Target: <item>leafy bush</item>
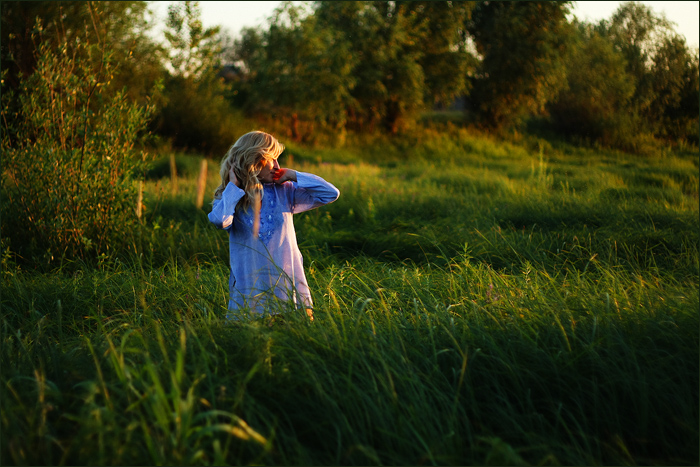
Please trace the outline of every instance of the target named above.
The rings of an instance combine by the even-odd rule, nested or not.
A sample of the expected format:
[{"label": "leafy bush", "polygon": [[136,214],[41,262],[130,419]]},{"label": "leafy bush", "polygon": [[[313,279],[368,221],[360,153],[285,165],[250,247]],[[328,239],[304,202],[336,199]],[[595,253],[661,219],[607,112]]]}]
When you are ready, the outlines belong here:
[{"label": "leafy bush", "polygon": [[9,239],[12,250],[29,262],[50,262],[65,258],[89,259],[111,254],[125,245],[138,222],[135,212],[137,198],[134,180],[143,174],[148,155],[136,149],[153,110],[152,106],[140,107],[128,102],[123,92],[109,95],[104,91],[115,74],[115,65],[103,34],[101,44],[88,39],[74,42],[62,41],[56,49],[43,40],[41,23],[37,23],[35,39],[39,41],[36,72],[24,79],[16,99],[18,111],[9,116],[7,103],[15,97],[4,92],[2,116],[5,128],[2,140],[2,150],[5,162],[2,180],[2,207],[5,220],[2,225],[2,236]]}]

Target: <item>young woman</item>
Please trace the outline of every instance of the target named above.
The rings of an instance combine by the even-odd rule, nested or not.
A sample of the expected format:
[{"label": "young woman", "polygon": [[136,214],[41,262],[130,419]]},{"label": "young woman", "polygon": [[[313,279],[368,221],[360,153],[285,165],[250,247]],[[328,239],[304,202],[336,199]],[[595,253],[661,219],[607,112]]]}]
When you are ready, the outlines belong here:
[{"label": "young woman", "polygon": [[280,167],[277,160],[285,147],[272,136],[259,130],[242,135],[230,149],[222,161],[220,171],[222,183],[214,193],[213,209],[207,218],[217,227],[227,230],[229,235],[230,266],[228,318],[232,320],[236,312],[273,313],[287,309],[290,302],[307,311],[309,318],[313,320],[312,301],[303,268],[303,259],[298,248],[292,215],[333,202],[340,196],[338,189],[318,176]]}]

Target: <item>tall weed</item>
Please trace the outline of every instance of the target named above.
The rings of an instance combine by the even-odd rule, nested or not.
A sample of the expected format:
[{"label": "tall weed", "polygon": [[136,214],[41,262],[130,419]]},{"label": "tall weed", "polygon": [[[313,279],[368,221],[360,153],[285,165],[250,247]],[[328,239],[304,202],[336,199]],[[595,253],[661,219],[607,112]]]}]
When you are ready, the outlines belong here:
[{"label": "tall weed", "polygon": [[[303,312],[227,322],[228,236],[207,223],[205,210],[194,208],[195,175],[182,177],[173,196],[167,178],[147,180],[143,224],[138,243],[127,254],[91,265],[76,259],[74,266],[46,274],[21,270],[4,255],[2,283],[2,464],[345,464],[550,465],[665,464],[698,465],[698,267],[697,166],[691,157],[672,154],[643,159],[567,147],[499,145],[495,140],[454,132],[454,141],[438,136],[428,146],[345,147],[336,161],[332,150],[309,148],[289,166],[320,175],[338,186],[342,194],[334,204],[294,216],[295,226],[315,307],[313,324]],[[410,151],[410,163],[377,160],[383,148],[391,157]],[[218,184],[217,173],[209,173],[208,193]]]},{"label": "tall weed", "polygon": [[17,114],[8,115],[6,103],[12,96],[3,95],[3,122],[5,126],[2,142],[4,169],[2,177],[3,237],[8,239],[11,249],[26,261],[33,259],[34,264],[59,264],[67,258],[93,259],[119,251],[139,223],[135,214],[137,197],[133,181],[143,176],[148,156],[136,148],[154,108],[129,104],[123,92],[110,95],[103,93],[116,71],[104,34],[101,43],[90,43],[88,39],[70,44],[64,41],[55,50],[41,38],[42,27],[38,24],[34,40],[39,41],[36,71],[24,80],[18,99],[19,107]]}]

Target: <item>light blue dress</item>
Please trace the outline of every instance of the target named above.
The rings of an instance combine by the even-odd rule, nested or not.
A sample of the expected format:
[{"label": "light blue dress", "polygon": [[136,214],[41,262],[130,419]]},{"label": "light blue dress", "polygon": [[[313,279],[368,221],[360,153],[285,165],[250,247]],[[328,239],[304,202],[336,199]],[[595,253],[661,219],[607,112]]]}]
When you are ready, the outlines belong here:
[{"label": "light blue dress", "polygon": [[285,309],[285,304],[291,302],[300,307],[312,307],[313,304],[303,268],[303,259],[298,247],[292,215],[333,202],[339,197],[339,189],[314,174],[297,172],[297,181],[280,184],[264,184],[261,205],[259,233],[257,237],[253,237],[253,207],[245,211],[238,209],[238,203],[246,193],[230,181],[219,199],[214,199],[212,211],[207,217],[216,227],[227,230],[229,234],[230,265],[228,318],[232,319],[241,312],[272,313]]}]

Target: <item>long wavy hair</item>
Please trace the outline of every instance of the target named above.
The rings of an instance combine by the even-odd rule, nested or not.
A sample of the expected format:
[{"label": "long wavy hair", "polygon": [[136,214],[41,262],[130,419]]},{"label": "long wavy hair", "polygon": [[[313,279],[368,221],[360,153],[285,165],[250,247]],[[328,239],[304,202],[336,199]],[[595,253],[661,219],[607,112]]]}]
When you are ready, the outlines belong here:
[{"label": "long wavy hair", "polygon": [[259,217],[262,194],[262,185],[258,178],[259,173],[268,161],[277,159],[284,149],[284,145],[278,142],[276,138],[269,134],[261,131],[254,131],[241,136],[230,148],[222,160],[220,168],[221,184],[215,189],[214,198],[220,198],[229,181],[229,171],[233,166],[235,175],[241,187],[246,193],[238,204],[246,212],[252,204],[254,211],[254,231],[256,235],[259,225]]}]

